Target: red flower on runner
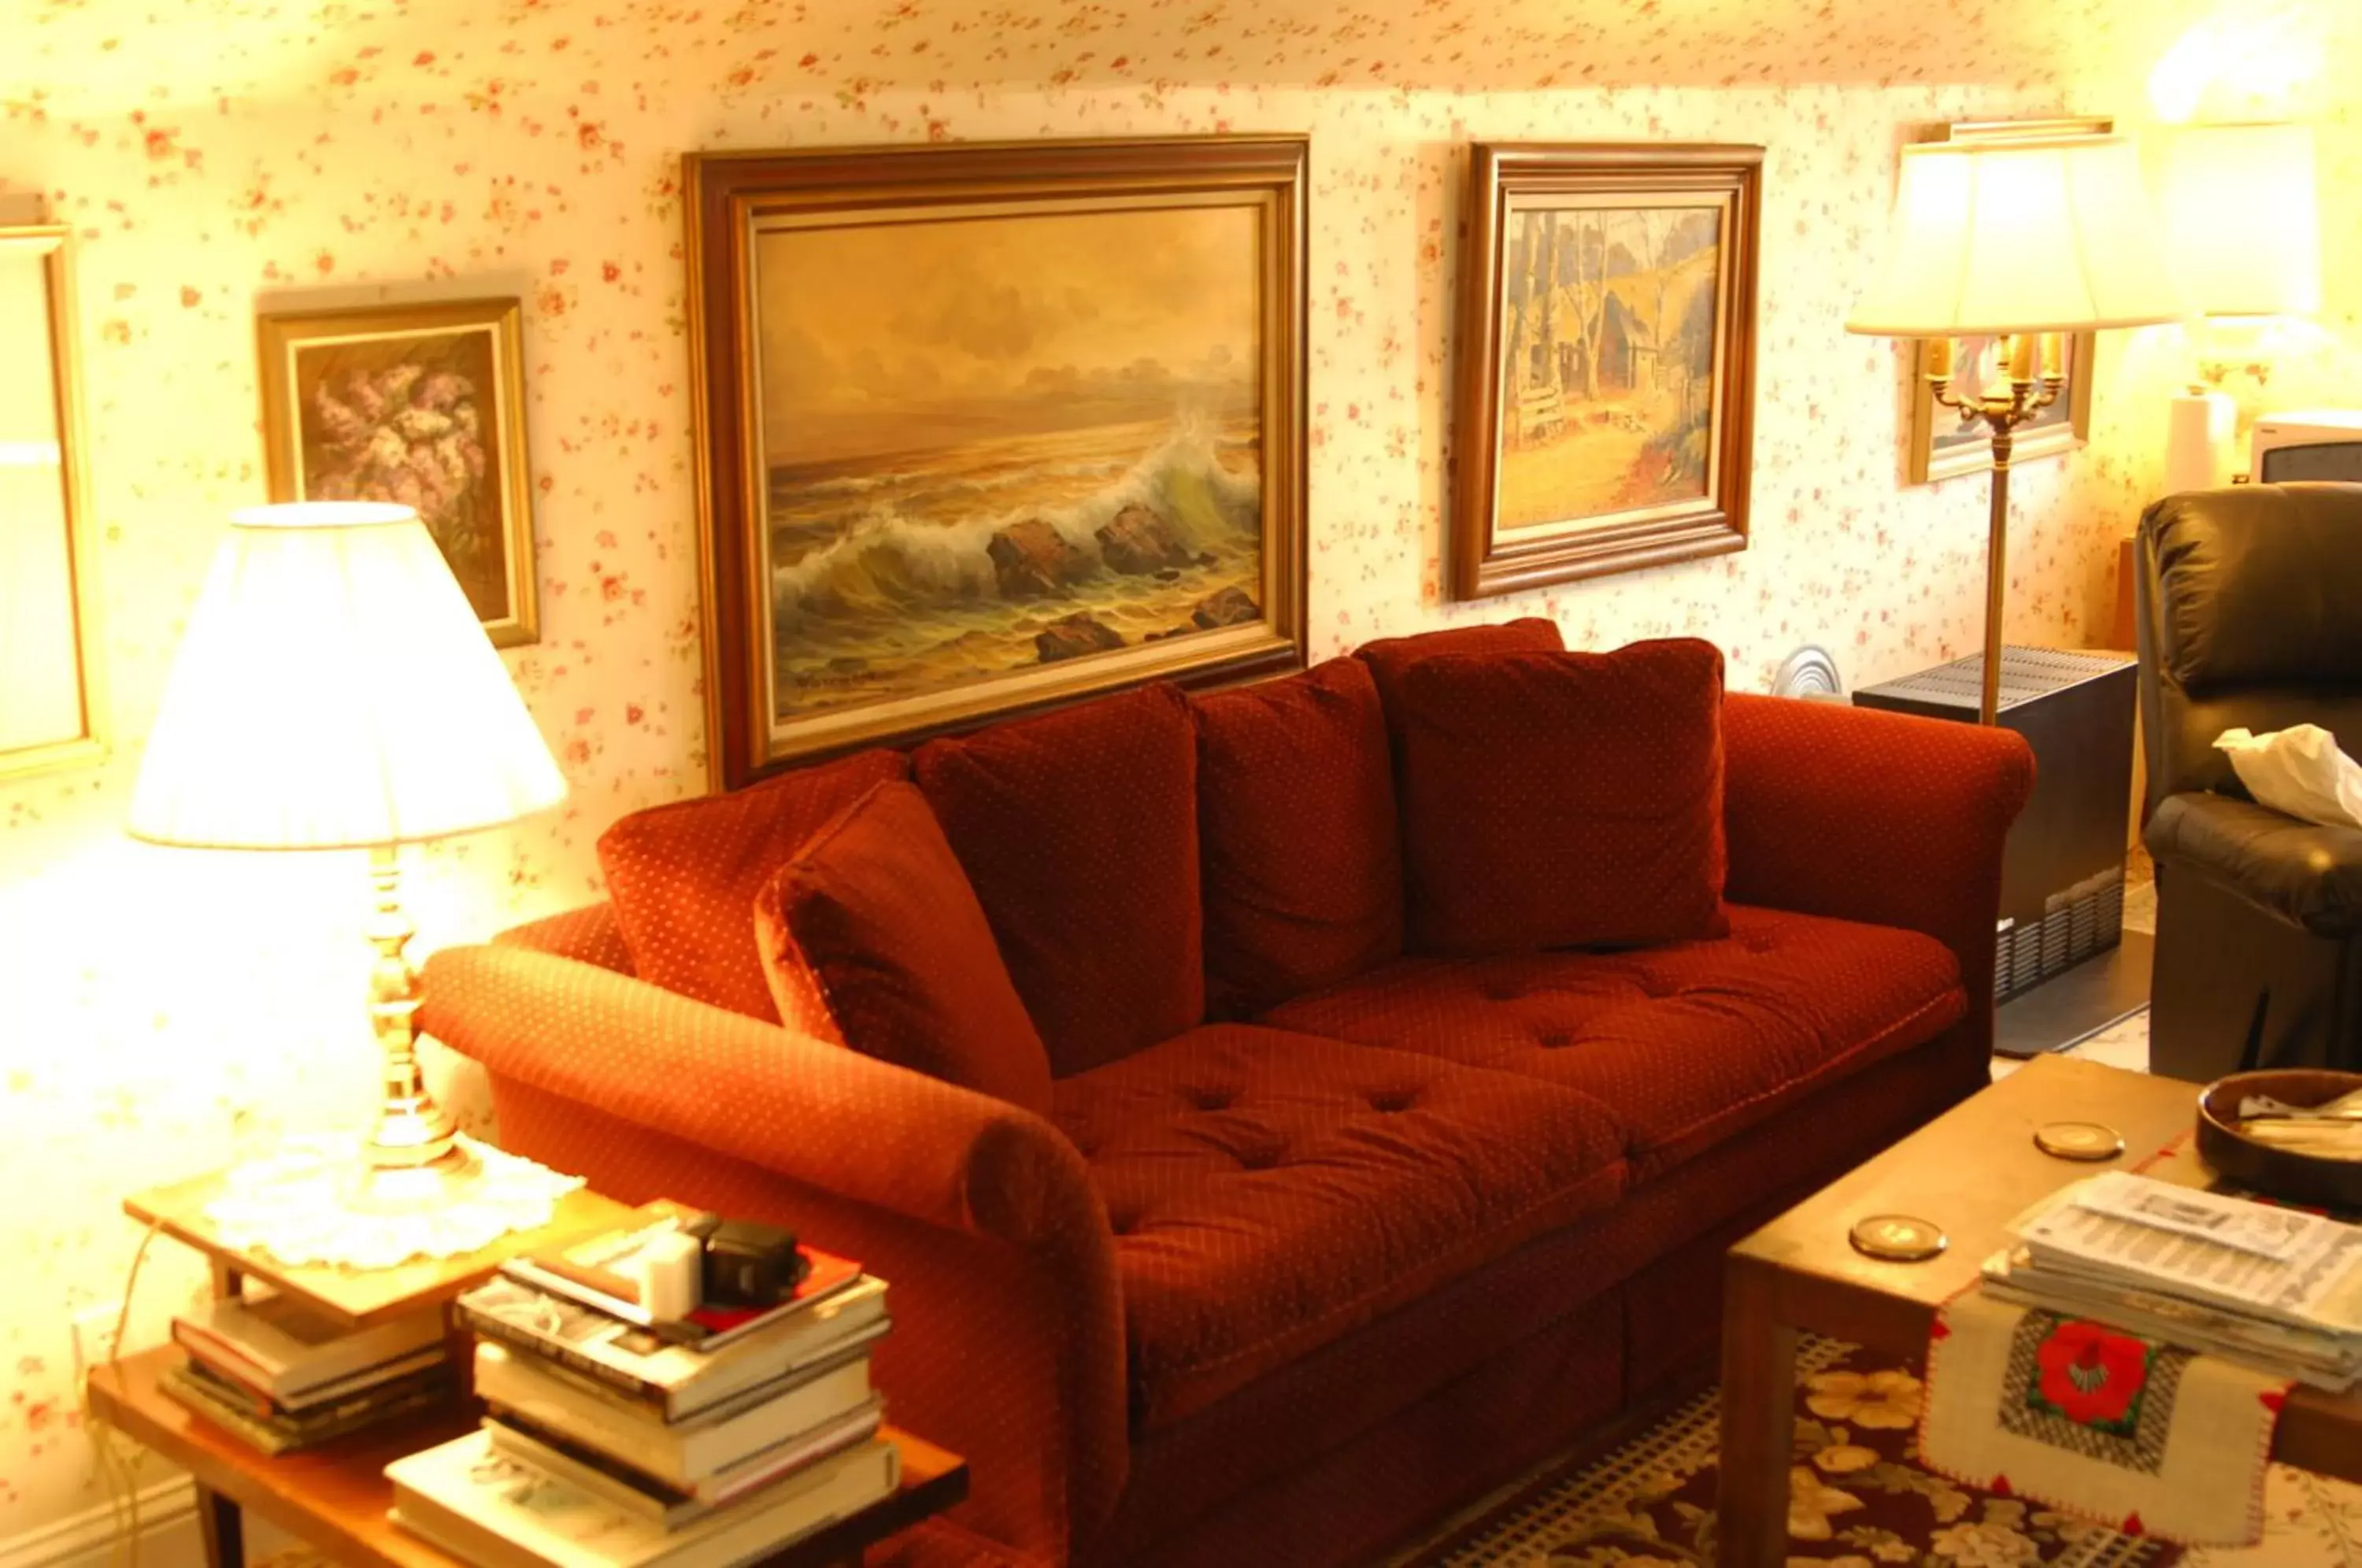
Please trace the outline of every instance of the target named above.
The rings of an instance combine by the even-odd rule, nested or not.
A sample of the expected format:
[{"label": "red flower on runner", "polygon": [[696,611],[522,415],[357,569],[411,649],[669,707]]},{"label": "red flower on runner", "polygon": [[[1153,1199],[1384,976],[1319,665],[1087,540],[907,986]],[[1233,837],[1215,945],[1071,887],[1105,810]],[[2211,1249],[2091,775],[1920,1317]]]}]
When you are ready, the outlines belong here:
[{"label": "red flower on runner", "polygon": [[2143,1340],[2117,1332],[2100,1323],[2081,1320],[2061,1322],[2036,1348],[2040,1397],[2068,1419],[2089,1427],[2122,1422],[2142,1391],[2147,1377],[2149,1346]]}]

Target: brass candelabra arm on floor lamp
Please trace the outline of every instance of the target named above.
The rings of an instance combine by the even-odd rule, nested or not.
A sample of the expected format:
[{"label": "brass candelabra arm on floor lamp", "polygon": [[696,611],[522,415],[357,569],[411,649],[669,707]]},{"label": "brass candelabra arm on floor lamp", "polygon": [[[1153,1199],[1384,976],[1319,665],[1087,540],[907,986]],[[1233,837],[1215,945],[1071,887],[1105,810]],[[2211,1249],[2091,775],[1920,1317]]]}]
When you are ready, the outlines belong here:
[{"label": "brass candelabra arm on floor lamp", "polygon": [[1983,420],[1990,433],[1992,462],[1980,720],[1988,726],[1997,723],[2003,656],[2003,628],[2006,587],[2008,489],[2015,428],[2029,422],[2057,400],[2064,385],[2064,345],[2061,334],[2043,333],[2017,335],[1999,340],[1996,350],[2006,369],[1995,391],[1956,392],[1954,342],[1948,337],[1933,340],[1926,374],[1932,397],[1941,405]]}]

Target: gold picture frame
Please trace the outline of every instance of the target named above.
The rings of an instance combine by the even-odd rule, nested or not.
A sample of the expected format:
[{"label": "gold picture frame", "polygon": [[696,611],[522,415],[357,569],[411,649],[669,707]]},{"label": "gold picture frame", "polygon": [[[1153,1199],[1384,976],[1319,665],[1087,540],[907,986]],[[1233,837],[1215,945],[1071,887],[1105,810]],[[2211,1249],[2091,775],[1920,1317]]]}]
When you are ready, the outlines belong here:
[{"label": "gold picture frame", "polygon": [[1454,596],[1466,600],[1740,550],[1748,545],[1763,147],[1744,145],[1476,144],[1472,155],[1460,281],[1451,568]]},{"label": "gold picture frame", "polygon": [[524,408],[520,301],[510,297],[264,314],[257,317],[269,492],[275,502],[356,499],[414,505],[498,648],[535,643],[540,632],[531,484]]},{"label": "gold picture frame", "polygon": [[[1922,338],[1913,344],[1911,425],[1907,452],[1908,482],[1921,484],[1992,470],[1992,436],[1983,419],[1937,404],[1926,373],[1931,343]],[[2096,333],[2069,334],[2067,348],[2067,384],[2058,400],[2014,433],[2013,464],[2059,456],[2085,446],[2090,436]],[[2113,133],[2114,120],[2106,116],[2001,121],[1965,121],[1932,127],[1916,138],[1923,141],[2022,139]],[[1955,365],[1955,390],[1975,385],[1992,345],[1988,339],[1971,338],[1959,341]]]},{"label": "gold picture frame", "polygon": [[0,403],[0,778],[94,762],[105,754],[105,689],[99,624],[95,522],[88,498],[70,226],[44,224],[0,226],[0,348],[17,374]]},{"label": "gold picture frame", "polygon": [[704,606],[709,772],[725,790],[805,760],[874,745],[902,745],[1148,680],[1222,683],[1302,668],[1305,657],[1307,138],[1297,134],[688,154],[684,163]]}]

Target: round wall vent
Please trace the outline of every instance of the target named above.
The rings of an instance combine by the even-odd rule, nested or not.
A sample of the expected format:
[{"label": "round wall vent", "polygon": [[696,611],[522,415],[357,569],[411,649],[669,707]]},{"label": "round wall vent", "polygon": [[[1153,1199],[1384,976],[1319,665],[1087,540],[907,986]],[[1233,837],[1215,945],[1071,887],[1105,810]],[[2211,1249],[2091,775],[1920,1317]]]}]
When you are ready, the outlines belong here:
[{"label": "round wall vent", "polygon": [[1844,702],[1849,700],[1836,663],[1826,649],[1816,645],[1807,645],[1791,653],[1779,668],[1772,686],[1772,694],[1811,701]]}]

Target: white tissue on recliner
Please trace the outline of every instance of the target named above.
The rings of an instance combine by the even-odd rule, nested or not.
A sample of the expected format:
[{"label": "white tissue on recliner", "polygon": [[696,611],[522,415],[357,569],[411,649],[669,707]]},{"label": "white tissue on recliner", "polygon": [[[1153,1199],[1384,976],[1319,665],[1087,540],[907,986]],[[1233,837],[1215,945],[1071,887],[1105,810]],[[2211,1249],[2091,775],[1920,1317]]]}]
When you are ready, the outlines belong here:
[{"label": "white tissue on recliner", "polygon": [[2227,729],[2215,740],[2214,746],[2226,752],[2242,784],[2257,802],[2284,814],[2322,824],[2362,827],[2362,765],[2343,754],[2331,732],[2314,724],[2301,724],[2258,736],[2243,728]]}]

